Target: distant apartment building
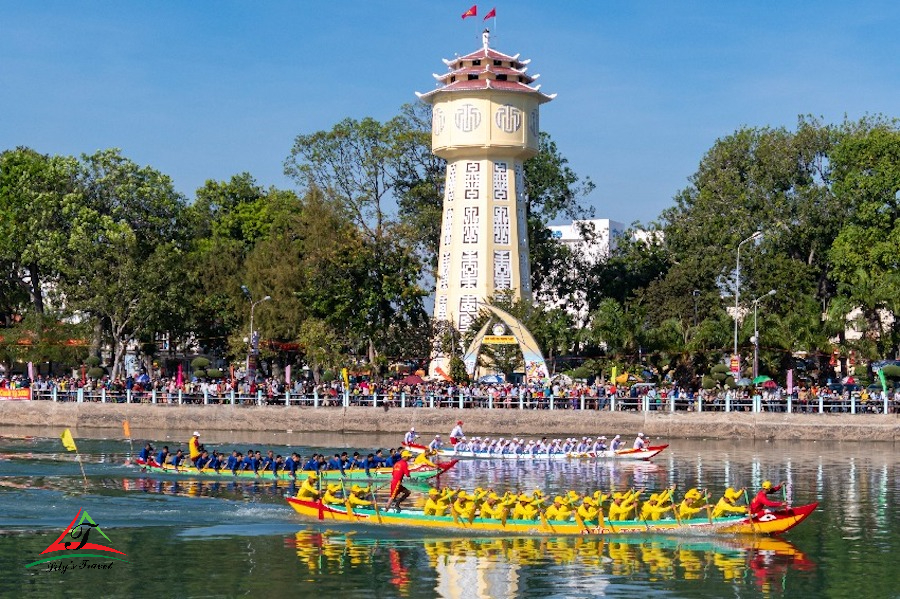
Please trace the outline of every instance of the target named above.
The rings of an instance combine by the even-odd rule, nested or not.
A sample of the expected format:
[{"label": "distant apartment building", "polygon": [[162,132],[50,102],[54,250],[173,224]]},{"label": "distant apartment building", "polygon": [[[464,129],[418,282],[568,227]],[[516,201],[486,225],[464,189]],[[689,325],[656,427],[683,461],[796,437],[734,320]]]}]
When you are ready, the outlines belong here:
[{"label": "distant apartment building", "polygon": [[552,225],[548,227],[552,233],[553,237],[570,248],[573,253],[587,257],[592,264],[608,258],[617,245],[617,240],[626,232],[626,225],[620,222],[609,219],[574,220],[570,225]]},{"label": "distant apartment building", "polygon": [[[589,263],[596,264],[606,260],[616,248],[618,239],[625,234],[626,226],[622,223],[609,219],[574,220],[570,225],[553,225],[548,227],[554,238],[569,248],[574,255],[585,257]],[[571,315],[579,326],[585,326],[589,317],[586,294],[583,289],[577,289],[565,300],[543,296],[539,290],[535,290],[536,301],[548,307],[561,308]]]}]

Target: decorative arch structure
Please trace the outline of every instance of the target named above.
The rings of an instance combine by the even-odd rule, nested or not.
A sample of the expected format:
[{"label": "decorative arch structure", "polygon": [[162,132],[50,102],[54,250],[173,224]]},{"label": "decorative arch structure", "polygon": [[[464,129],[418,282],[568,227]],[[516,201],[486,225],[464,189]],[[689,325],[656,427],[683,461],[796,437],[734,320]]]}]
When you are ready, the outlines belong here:
[{"label": "decorative arch structure", "polygon": [[[480,303],[479,307],[488,311],[492,316],[504,323],[515,338],[522,352],[525,365],[526,382],[538,382],[549,378],[549,372],[541,351],[534,337],[522,322],[504,310],[488,304]],[[477,364],[477,359],[486,336],[493,321],[493,317],[487,321],[478,332],[462,358],[469,376],[474,376]]]}]

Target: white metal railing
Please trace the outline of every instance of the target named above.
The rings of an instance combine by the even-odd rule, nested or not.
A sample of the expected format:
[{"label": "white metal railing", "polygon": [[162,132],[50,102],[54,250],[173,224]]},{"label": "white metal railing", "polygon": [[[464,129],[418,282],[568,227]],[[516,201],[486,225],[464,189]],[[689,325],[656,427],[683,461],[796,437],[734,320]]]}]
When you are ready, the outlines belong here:
[{"label": "white metal railing", "polygon": [[900,413],[900,403],[889,398],[862,401],[857,394],[825,396],[801,399],[787,395],[779,397],[771,394],[727,394],[703,398],[703,394],[671,396],[664,398],[639,397],[555,396],[544,397],[522,392],[499,395],[460,393],[452,396],[445,394],[370,393],[365,395],[344,391],[338,394],[313,392],[273,394],[260,390],[253,394],[231,392],[221,393],[156,390],[146,391],[109,391],[105,389],[32,390],[33,400],[87,403],[139,403],[165,405],[216,405],[257,406],[272,405],[319,408],[359,406],[368,407],[468,409],[472,408],[493,409],[666,412],[710,411],[755,413],[770,412],[836,414],[883,414]]}]

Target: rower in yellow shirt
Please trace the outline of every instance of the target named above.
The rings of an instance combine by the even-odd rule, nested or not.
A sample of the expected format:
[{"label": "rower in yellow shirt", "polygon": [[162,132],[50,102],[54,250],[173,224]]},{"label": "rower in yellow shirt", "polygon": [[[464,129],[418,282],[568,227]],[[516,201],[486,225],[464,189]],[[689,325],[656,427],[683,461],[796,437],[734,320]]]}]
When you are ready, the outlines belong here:
[{"label": "rower in yellow shirt", "polygon": [[583,522],[589,522],[598,521],[599,510],[592,497],[590,496],[585,496],[582,500],[581,505],[577,508],[576,512]]},{"label": "rower in yellow shirt", "polygon": [[428,492],[428,498],[427,498],[423,508],[423,514],[432,516],[437,515],[443,515],[437,513],[438,509],[438,503],[442,494],[437,488],[431,488]]},{"label": "rower in yellow shirt", "polygon": [[[650,496],[648,500],[641,505],[641,519],[645,521],[655,520],[660,520],[663,514],[672,510],[672,505],[667,503],[661,506],[660,495],[655,493]],[[665,495],[666,491],[662,493]]]},{"label": "rower in yellow shirt", "polygon": [[351,487],[351,492],[348,498],[349,503],[353,507],[368,507],[372,505],[372,501],[368,500],[364,498],[370,489],[364,488],[356,484]]},{"label": "rower in yellow shirt", "polygon": [[539,511],[535,504],[533,497],[525,494],[520,494],[512,514],[513,518],[519,520],[536,520],[538,517]]},{"label": "rower in yellow shirt", "polygon": [[567,497],[560,496],[556,496],[552,505],[546,510],[545,515],[547,520],[560,521],[567,521],[571,519],[572,515],[572,509]]},{"label": "rower in yellow shirt", "polygon": [[746,506],[736,504],[737,500],[744,494],[744,489],[736,490],[730,487],[726,489],[723,497],[719,499],[712,512],[712,518],[718,518],[734,514],[743,514],[747,511]]},{"label": "rower in yellow shirt", "polygon": [[680,519],[689,519],[708,507],[704,501],[704,497],[695,487],[687,491],[682,502],[678,505],[677,512]]},{"label": "rower in yellow shirt", "polygon": [[468,494],[465,490],[460,490],[455,501],[453,503],[453,508],[458,516],[465,519],[470,519],[474,517],[476,506],[473,495]]},{"label": "rower in yellow shirt", "polygon": [[507,506],[502,502],[500,497],[496,493],[490,492],[485,499],[485,500],[481,507],[480,512],[482,518],[502,520],[504,515],[507,511]]},{"label": "rower in yellow shirt", "polygon": [[341,490],[341,484],[333,483],[326,486],[326,491],[322,498],[322,502],[329,505],[342,504],[345,502],[344,498],[337,495]]},{"label": "rower in yellow shirt", "polygon": [[630,516],[636,505],[636,499],[637,495],[630,493],[613,493],[613,503],[609,506],[608,517],[609,521],[621,521],[630,519]]},{"label": "rower in yellow shirt", "polygon": [[425,466],[434,468],[438,467],[435,463],[430,460],[430,456],[436,455],[437,452],[429,449],[424,452],[418,455],[413,461],[413,465],[418,466]]},{"label": "rower in yellow shirt", "polygon": [[312,501],[318,500],[320,495],[319,491],[316,487],[318,476],[316,472],[310,472],[299,488],[297,494],[297,499]]}]

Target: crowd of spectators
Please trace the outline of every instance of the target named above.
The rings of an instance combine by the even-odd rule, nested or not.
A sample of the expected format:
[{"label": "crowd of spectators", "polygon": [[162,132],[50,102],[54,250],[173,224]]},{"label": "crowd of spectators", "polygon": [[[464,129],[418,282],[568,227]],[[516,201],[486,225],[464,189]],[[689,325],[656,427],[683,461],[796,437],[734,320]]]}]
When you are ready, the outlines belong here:
[{"label": "crowd of spectators", "polygon": [[152,378],[144,373],[123,379],[37,376],[32,382],[25,376],[0,377],[0,389],[32,387],[33,399],[49,399],[54,395],[61,401],[73,400],[80,391],[84,401],[100,401],[101,396],[113,401],[149,402],[155,396],[157,403],[229,403],[234,396],[240,404],[284,404],[288,396],[295,402],[315,401],[324,406],[352,405],[382,407],[488,407],[495,408],[619,410],[749,411],[758,405],[761,411],[787,411],[789,401],[793,412],[883,412],[886,403],[890,412],[900,411],[900,389],[887,390],[841,385],[799,385],[789,391],[778,386],[707,390],[649,384],[619,385],[597,380],[592,382],[557,379],[544,383],[478,383],[458,384],[442,381],[405,382],[401,379],[369,380],[351,380],[348,385],[342,380],[316,383],[311,380],[294,380],[288,386],[284,380],[271,377],[258,380],[185,380],[180,386],[173,377]]}]

